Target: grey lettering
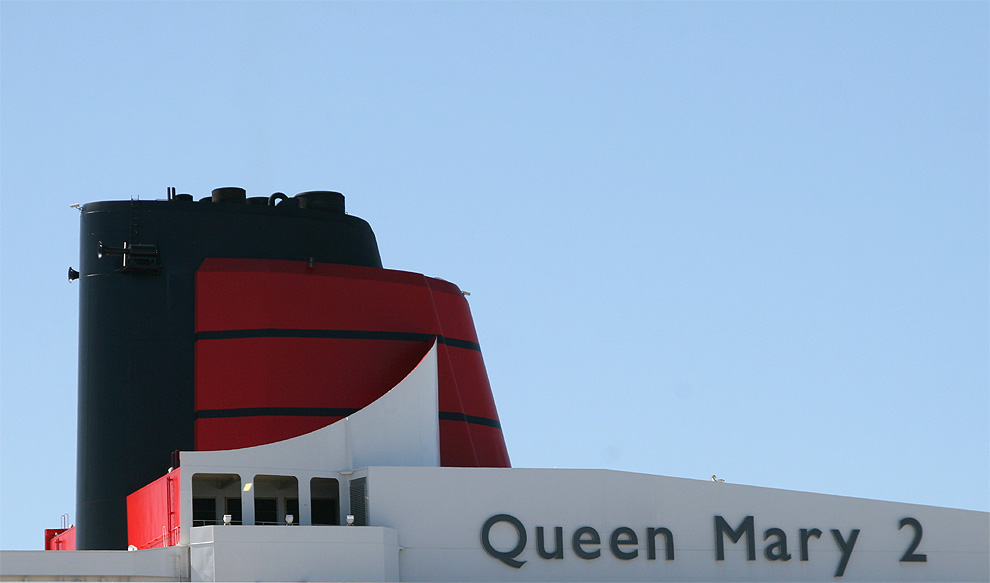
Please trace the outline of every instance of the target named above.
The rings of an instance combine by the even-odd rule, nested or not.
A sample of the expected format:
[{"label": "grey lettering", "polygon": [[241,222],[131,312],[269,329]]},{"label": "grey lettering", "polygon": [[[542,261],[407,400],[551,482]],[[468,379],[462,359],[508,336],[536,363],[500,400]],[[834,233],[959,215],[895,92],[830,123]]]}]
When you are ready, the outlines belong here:
[{"label": "grey lettering", "polygon": [[837,529],[832,529],[831,532],[842,554],[840,561],[834,576],[839,577],[843,576],[860,531],[859,529],[853,529],[850,534],[848,541],[844,540],[841,532]]},{"label": "grey lettering", "polygon": [[801,554],[800,561],[809,561],[809,540],[811,537],[820,538],[822,531],[816,528],[809,529],[800,529],[800,538]]},{"label": "grey lettering", "polygon": [[[481,532],[481,541],[484,549],[491,556],[516,569],[520,568],[527,561],[519,561],[514,559],[521,554],[525,548],[527,537],[523,524],[512,515],[504,514],[499,514],[491,517],[484,523]],[[492,527],[499,522],[506,522],[512,525],[515,529],[517,533],[517,544],[509,551],[500,551],[494,548],[490,540],[490,532]]]},{"label": "grey lettering", "polygon": [[625,527],[619,527],[614,530],[610,538],[610,548],[614,556],[622,560],[630,560],[638,557],[638,549],[633,549],[630,551],[625,551],[621,549],[620,545],[635,545],[639,542],[635,533],[631,528]]},{"label": "grey lettering", "polygon": [[771,561],[787,561],[791,559],[791,555],[787,551],[787,545],[786,534],[782,529],[776,528],[771,528],[765,531],[764,538],[765,541],[770,539],[770,537],[777,537],[777,540],[765,548],[764,553],[765,557]]},{"label": "grey lettering", "polygon": [[674,560],[674,542],[672,533],[669,529],[662,527],[655,528],[651,527],[647,529],[648,560],[656,560],[656,536],[663,534],[665,541],[665,560]]},{"label": "grey lettering", "polygon": [[733,544],[737,543],[745,533],[746,538],[747,556],[747,561],[755,561],[755,544],[754,521],[753,516],[747,516],[736,530],[732,529],[722,516],[716,514],[715,519],[715,528],[716,560],[720,561],[724,559],[724,542],[723,537],[727,535]]},{"label": "grey lettering", "polygon": [[553,552],[547,552],[544,540],[544,527],[536,527],[537,547],[537,551],[540,557],[544,559],[563,559],[563,528],[558,526],[554,528],[555,548]]},{"label": "grey lettering", "polygon": [[[597,559],[601,553],[600,548],[593,551],[586,551],[582,545],[598,545],[601,541],[599,533],[593,528],[589,526],[584,526],[577,529],[574,533],[572,539],[572,546],[575,553],[578,557],[588,560]],[[589,538],[584,538],[585,533],[591,536]]]}]

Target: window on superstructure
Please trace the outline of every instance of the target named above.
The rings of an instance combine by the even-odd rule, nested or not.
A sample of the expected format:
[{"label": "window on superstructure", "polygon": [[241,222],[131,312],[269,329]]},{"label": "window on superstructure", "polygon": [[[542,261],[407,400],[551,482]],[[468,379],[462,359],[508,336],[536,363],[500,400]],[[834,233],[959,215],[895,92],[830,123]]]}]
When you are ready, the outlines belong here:
[{"label": "window on superstructure", "polygon": [[225,514],[229,514],[232,518],[231,523],[233,525],[242,525],[242,501],[240,497],[229,497],[225,499]]},{"label": "window on superstructure", "polygon": [[279,524],[278,501],[276,498],[261,498],[255,497],[255,525],[274,525]]},{"label": "window on superstructure", "polygon": [[[286,515],[293,515],[293,524],[298,524],[300,519],[298,512],[298,481],[295,476],[275,475],[255,475],[254,480],[254,491],[255,501],[254,505],[256,525],[279,525],[286,524]],[[296,500],[296,513],[289,510],[291,499]]]},{"label": "window on superstructure", "polygon": [[310,483],[311,495],[312,525],[340,525],[339,500],[339,481],[331,478],[313,478]]},{"label": "window on superstructure", "polygon": [[[240,524],[241,518],[240,509],[241,487],[241,477],[236,474],[197,473],[192,476],[193,520],[193,526],[205,526],[222,524],[224,514],[232,514],[232,524]],[[228,512],[232,500],[237,513]]]},{"label": "window on superstructure", "polygon": [[193,526],[199,526],[216,525],[218,522],[216,498],[211,497],[209,498],[193,498]]}]

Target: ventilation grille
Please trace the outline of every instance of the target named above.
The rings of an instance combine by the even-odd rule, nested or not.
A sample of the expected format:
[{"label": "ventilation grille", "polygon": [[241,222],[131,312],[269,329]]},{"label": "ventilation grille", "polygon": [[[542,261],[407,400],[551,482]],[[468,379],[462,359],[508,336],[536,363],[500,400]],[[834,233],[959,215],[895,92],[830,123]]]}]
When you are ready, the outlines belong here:
[{"label": "ventilation grille", "polygon": [[350,481],[349,489],[350,493],[350,503],[351,513],[354,517],[354,526],[367,526],[367,501],[366,478],[357,478]]}]

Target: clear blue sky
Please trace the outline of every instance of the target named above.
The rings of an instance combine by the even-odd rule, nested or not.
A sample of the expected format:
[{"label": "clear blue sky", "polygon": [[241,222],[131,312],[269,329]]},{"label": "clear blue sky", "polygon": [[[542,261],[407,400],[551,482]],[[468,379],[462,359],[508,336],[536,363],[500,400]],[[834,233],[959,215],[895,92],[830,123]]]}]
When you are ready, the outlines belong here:
[{"label": "clear blue sky", "polygon": [[43,528],[58,526],[63,511],[74,521],[78,288],[65,280],[68,266],[78,267],[78,214],[69,204],[109,199],[164,198],[167,185],[205,197],[214,186],[240,185],[254,195],[328,188],[346,193],[348,210],[375,228],[385,266],[443,277],[467,289],[512,460],[516,466],[606,468],[797,490],[983,510],[990,508],[990,91],[990,5],[986,2],[636,3],[4,2],[0,3],[0,282],[2,345],[0,417],[0,548],[41,548]]}]

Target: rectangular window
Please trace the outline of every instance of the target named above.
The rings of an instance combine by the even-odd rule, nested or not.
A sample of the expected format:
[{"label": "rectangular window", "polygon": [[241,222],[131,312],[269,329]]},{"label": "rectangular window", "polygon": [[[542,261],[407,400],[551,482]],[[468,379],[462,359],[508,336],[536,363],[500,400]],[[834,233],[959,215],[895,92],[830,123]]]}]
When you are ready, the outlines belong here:
[{"label": "rectangular window", "polygon": [[329,499],[312,499],[312,525],[339,525],[339,519],[336,514],[337,510],[337,505],[335,500]]},{"label": "rectangular window", "polygon": [[195,473],[191,479],[193,506],[193,526],[205,526],[222,524],[223,515],[230,514],[232,518],[231,524],[241,524],[241,480],[238,474]]},{"label": "rectangular window", "polygon": [[[255,475],[254,480],[254,491],[255,525],[285,525],[286,514],[293,514],[295,524],[299,520],[298,509],[298,480],[296,476],[280,475]],[[295,507],[290,509],[288,500],[295,500]]]},{"label": "rectangular window", "polygon": [[294,519],[293,522],[294,525],[298,525],[300,520],[299,507],[299,502],[298,498],[285,498],[285,505],[286,509],[285,511],[286,515],[292,515]]},{"label": "rectangular window", "polygon": [[277,498],[255,498],[255,525],[273,525],[278,524]]},{"label": "rectangular window", "polygon": [[239,497],[235,498],[229,497],[225,499],[225,514],[230,514],[232,518],[231,525],[238,525],[242,524],[242,511],[241,498]]},{"label": "rectangular window", "polygon": [[311,497],[312,525],[340,525],[340,507],[339,484],[338,479],[315,477],[311,479]]},{"label": "rectangular window", "polygon": [[218,522],[216,512],[216,498],[193,498],[193,526],[197,526],[216,525]]}]

